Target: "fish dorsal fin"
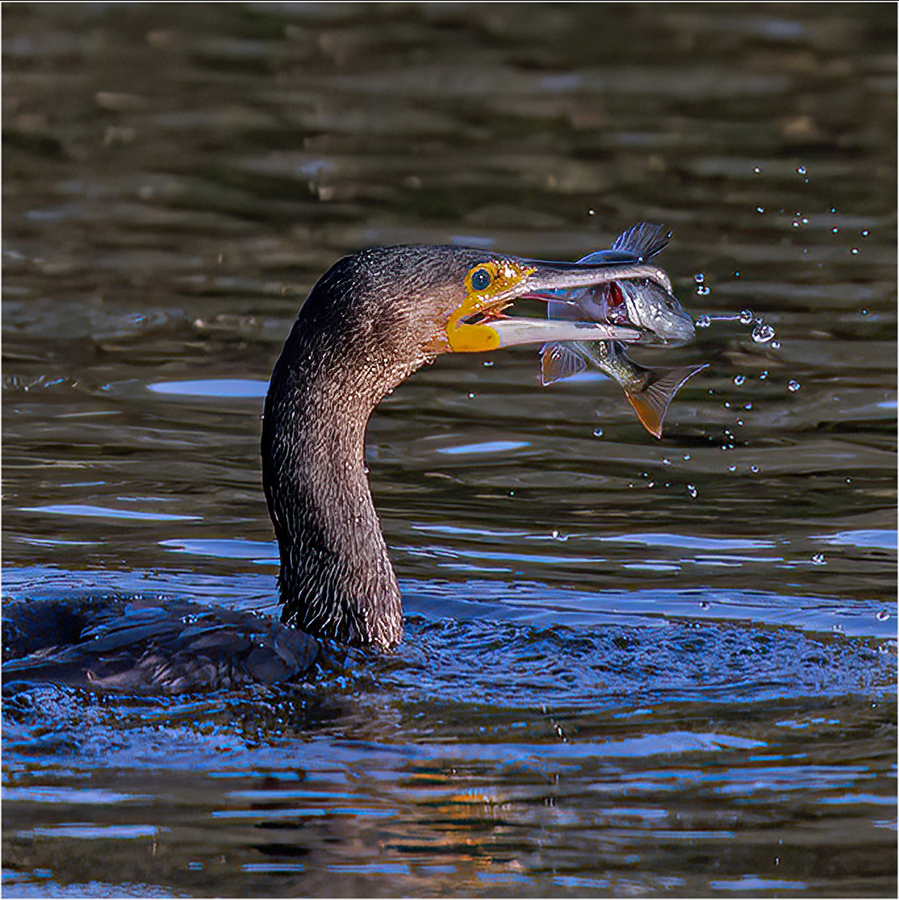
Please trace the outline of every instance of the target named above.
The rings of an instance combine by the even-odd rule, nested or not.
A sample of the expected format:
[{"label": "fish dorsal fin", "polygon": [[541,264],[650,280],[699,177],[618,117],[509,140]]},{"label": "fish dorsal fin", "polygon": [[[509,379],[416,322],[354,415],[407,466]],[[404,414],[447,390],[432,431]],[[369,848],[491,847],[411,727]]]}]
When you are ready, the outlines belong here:
[{"label": "fish dorsal fin", "polygon": [[667,246],[671,233],[662,226],[644,222],[636,225],[620,235],[613,244],[611,249],[631,252],[645,261],[658,254]]},{"label": "fish dorsal fin", "polygon": [[664,419],[671,401],[682,385],[693,375],[707,367],[708,363],[669,369],[645,369],[649,376],[645,385],[639,392],[624,391],[644,427],[657,438],[661,438]]},{"label": "fish dorsal fin", "polygon": [[575,350],[562,343],[548,343],[541,349],[541,382],[545,386],[582,372],[587,367],[587,363],[583,356]]}]

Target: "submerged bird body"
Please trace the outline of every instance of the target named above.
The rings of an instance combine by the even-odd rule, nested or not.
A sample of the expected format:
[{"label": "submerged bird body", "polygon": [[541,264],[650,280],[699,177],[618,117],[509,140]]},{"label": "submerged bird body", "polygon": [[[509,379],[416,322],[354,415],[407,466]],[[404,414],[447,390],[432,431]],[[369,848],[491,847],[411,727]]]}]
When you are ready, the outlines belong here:
[{"label": "submerged bird body", "polygon": [[[319,643],[306,633],[253,614],[183,602],[133,601],[98,602],[93,598],[65,601],[22,601],[3,611],[4,681],[43,681],[131,693],[154,692],[178,693],[202,687],[234,688],[253,683],[275,683],[293,680],[309,670],[319,654]],[[54,642],[47,646],[47,635],[53,635]]]},{"label": "submerged bird body", "polygon": [[124,690],[174,692],[254,681],[298,679],[312,664],[321,638],[361,646],[394,647],[403,635],[401,597],[369,489],[364,460],[365,433],[369,417],[382,398],[418,368],[445,352],[475,352],[548,340],[652,341],[652,330],[633,322],[589,322],[508,317],[503,312],[517,299],[639,278],[668,285],[666,274],[633,253],[614,249],[593,255],[589,264],[544,263],[471,248],[414,245],[366,250],[341,259],[319,279],[300,310],[273,371],[265,403],[261,444],[263,485],[280,552],[279,586],[283,625],[244,612],[185,610],[189,604],[134,606],[87,604],[76,614],[56,611],[18,603],[4,619],[4,674],[7,679],[46,680]]}]

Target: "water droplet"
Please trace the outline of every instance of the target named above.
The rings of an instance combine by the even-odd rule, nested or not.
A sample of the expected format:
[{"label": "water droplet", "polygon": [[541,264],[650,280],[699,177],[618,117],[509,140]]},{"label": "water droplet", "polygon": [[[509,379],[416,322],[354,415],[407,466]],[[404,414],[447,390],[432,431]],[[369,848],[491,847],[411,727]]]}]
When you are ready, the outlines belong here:
[{"label": "water droplet", "polygon": [[734,273],[734,277],[737,278],[741,277],[741,275],[740,271],[735,271]]},{"label": "water droplet", "polygon": [[711,318],[707,315],[701,315],[695,319],[695,326],[698,328],[708,328],[711,323]]},{"label": "water droplet", "polygon": [[662,464],[667,466],[671,464],[670,460],[668,458],[664,458],[661,460]]},{"label": "water droplet", "polygon": [[752,402],[748,402],[743,406],[744,410],[752,410],[753,406]]},{"label": "water droplet", "polygon": [[655,483],[653,481],[649,481],[647,484],[648,489],[649,488],[653,488]]},{"label": "water droplet", "polygon": [[779,350],[781,347],[781,343],[778,341],[772,341],[770,346],[774,350]]},{"label": "water droplet", "polygon": [[750,465],[749,469],[753,474],[757,474],[760,471],[758,466],[754,465]]},{"label": "water droplet", "polygon": [[763,370],[760,374],[759,376],[759,380],[764,380],[768,377],[768,373],[769,374],[767,370]]},{"label": "water droplet", "polygon": [[804,217],[800,219],[802,220],[801,221],[804,225],[808,224],[808,218]]},{"label": "water droplet", "polygon": [[730,405],[730,401],[725,401],[723,405],[725,409],[730,409],[731,403]]},{"label": "water droplet", "polygon": [[747,325],[753,323],[754,315],[752,311],[748,309],[743,309],[740,314],[739,319],[740,324]]},{"label": "water droplet", "polygon": [[807,168],[803,166],[799,166],[796,170],[798,174],[803,175],[807,174]]},{"label": "water droplet", "polygon": [[473,392],[469,392],[467,395],[469,399],[473,399],[476,398],[477,395]]},{"label": "water droplet", "polygon": [[736,465],[732,465],[728,467],[728,471],[733,472],[735,472],[737,468],[737,466]]},{"label": "water droplet", "polygon": [[866,309],[862,309],[861,311],[861,315],[866,315],[868,314],[868,310]]},{"label": "water droplet", "polygon": [[880,621],[887,621],[890,617],[889,611],[884,610],[880,610],[877,614],[876,618]]},{"label": "water droplet", "polygon": [[745,381],[745,376],[740,374],[733,377],[733,383],[738,386],[742,385]]},{"label": "water droplet", "polygon": [[704,273],[696,273],[694,276],[694,283],[700,284],[704,282]]},{"label": "water droplet", "polygon": [[869,234],[869,230],[866,229],[861,231],[861,235],[864,236],[868,236]]},{"label": "water droplet", "polygon": [[852,255],[856,255],[860,252],[859,251],[857,247],[853,247],[854,248],[851,248],[850,252]]},{"label": "water droplet", "polygon": [[737,419],[736,421],[736,425],[738,426],[742,426],[744,425],[744,421],[741,419]]},{"label": "water droplet", "polygon": [[685,454],[684,453],[683,458],[685,461],[689,461],[691,459],[691,455],[689,454]]},{"label": "water droplet", "polygon": [[600,427],[598,427],[593,430],[593,436],[596,437],[602,437],[603,435],[603,429]]},{"label": "water droplet", "polygon": [[755,166],[753,169],[754,174],[760,174],[761,170],[762,169],[758,166]]},{"label": "water droplet", "polygon": [[708,601],[701,600],[699,603],[699,607],[704,610],[706,610],[710,609],[711,605]]},{"label": "water droplet", "polygon": [[483,361],[482,365],[485,367],[491,367],[495,364],[493,360],[485,360],[487,361]]},{"label": "water droplet", "polygon": [[568,536],[561,533],[558,530],[554,529],[551,534],[552,539],[556,541],[563,542],[568,541]]},{"label": "water droplet", "polygon": [[812,564],[817,565],[822,565],[826,564],[826,560],[824,554],[820,553],[817,553],[812,556],[811,560]]},{"label": "water droplet", "polygon": [[756,209],[756,210],[759,214],[763,214],[765,212],[764,207],[760,206],[759,205]]},{"label": "water droplet", "polygon": [[790,391],[793,392],[800,391],[801,385],[798,381],[794,380],[790,380],[787,386]]},{"label": "water droplet", "polygon": [[755,342],[762,343],[766,343],[773,340],[776,332],[774,328],[769,324],[762,322],[763,323],[756,324],[752,332],[752,337]]},{"label": "water droplet", "polygon": [[596,212],[594,208],[589,208],[587,214],[590,216],[594,216]]},{"label": "water droplet", "polygon": [[837,227],[833,227],[831,230],[833,234],[838,234],[839,232],[839,228]]},{"label": "water droplet", "polygon": [[687,484],[686,489],[689,496],[694,500],[698,495],[698,491],[696,487],[692,484]]},{"label": "water droplet", "polygon": [[696,290],[696,294],[701,296],[705,296],[710,294],[710,287],[703,285],[699,285]]},{"label": "water droplet", "polygon": [[836,213],[836,209],[832,207],[830,210],[831,215],[832,214]]}]

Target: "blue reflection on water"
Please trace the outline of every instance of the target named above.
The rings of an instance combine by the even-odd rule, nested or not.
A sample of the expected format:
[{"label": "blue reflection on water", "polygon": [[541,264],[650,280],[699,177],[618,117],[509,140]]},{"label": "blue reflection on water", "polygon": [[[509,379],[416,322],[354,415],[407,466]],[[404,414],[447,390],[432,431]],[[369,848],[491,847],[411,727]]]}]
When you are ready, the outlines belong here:
[{"label": "blue reflection on water", "polygon": [[267,382],[247,379],[209,379],[203,380],[152,383],[147,385],[148,390],[161,394],[188,396],[203,396],[220,398],[227,397],[243,398],[248,397],[265,397],[268,386]]}]

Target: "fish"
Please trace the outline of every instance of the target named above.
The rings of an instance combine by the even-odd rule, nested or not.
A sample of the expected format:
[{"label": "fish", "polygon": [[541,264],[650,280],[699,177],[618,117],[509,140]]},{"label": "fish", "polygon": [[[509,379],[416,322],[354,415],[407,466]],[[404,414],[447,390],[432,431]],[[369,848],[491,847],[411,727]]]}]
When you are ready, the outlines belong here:
[{"label": "fish", "polygon": [[[690,342],[696,336],[693,320],[670,291],[670,284],[652,279],[636,279],[609,283],[598,288],[583,288],[556,295],[547,301],[547,313],[550,318],[577,318],[635,327],[643,332],[639,343],[645,346],[679,346]],[[579,373],[591,363],[617,382],[647,431],[658,439],[662,437],[664,420],[671,402],[677,392],[690,377],[707,367],[708,363],[672,368],[650,368],[637,364],[627,356],[626,345],[618,341],[594,341],[546,343],[541,351],[541,379],[544,386]],[[661,252],[671,236],[661,226],[641,223],[621,234],[612,246],[611,251],[625,250],[647,260]],[[577,261],[583,263],[596,262],[609,251],[596,251]]]}]

